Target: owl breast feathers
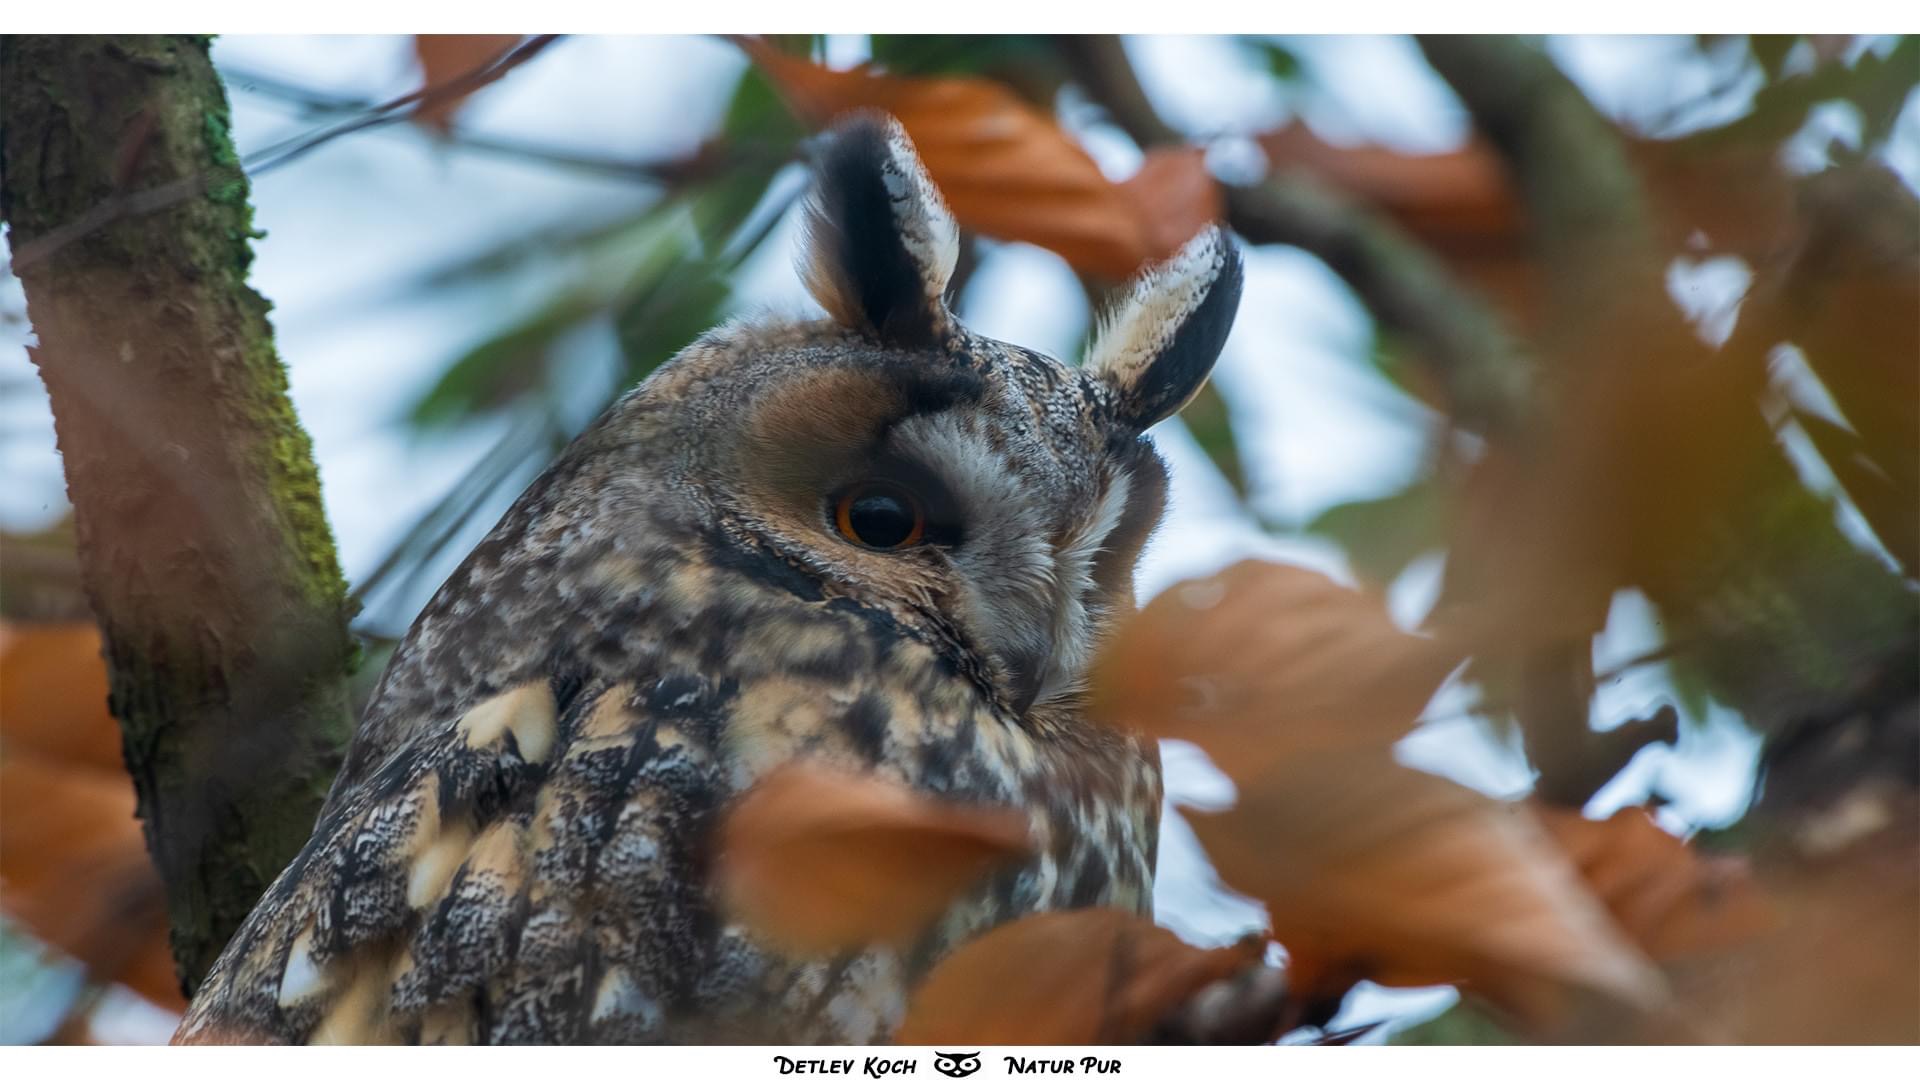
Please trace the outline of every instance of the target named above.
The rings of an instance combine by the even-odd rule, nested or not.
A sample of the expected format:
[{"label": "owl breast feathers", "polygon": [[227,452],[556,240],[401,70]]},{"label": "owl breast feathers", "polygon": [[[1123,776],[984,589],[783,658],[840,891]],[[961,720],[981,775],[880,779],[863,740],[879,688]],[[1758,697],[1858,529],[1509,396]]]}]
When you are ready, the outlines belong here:
[{"label": "owl breast feathers", "polygon": [[[1080,368],[968,332],[944,303],[957,249],[956,226],[898,124],[861,114],[821,141],[801,269],[827,320],[737,322],[712,330],[613,405],[521,497],[424,609],[385,671],[311,839],[239,930],[193,1002],[176,1040],[323,1042],[863,1042],[888,1038],[916,978],[962,940],[1026,913],[1096,904],[1149,911],[1161,782],[1154,750],[1084,718],[1081,686],[1092,652],[1115,614],[1132,608],[1134,560],[1163,512],[1166,471],[1142,432],[1197,393],[1225,339],[1240,293],[1240,261],[1228,238],[1211,229],[1135,282]],[[710,888],[711,834],[729,803],[768,769],[804,757],[959,799],[1017,807],[1029,815],[1038,853],[957,901],[916,946],[793,956],[728,919]]]}]

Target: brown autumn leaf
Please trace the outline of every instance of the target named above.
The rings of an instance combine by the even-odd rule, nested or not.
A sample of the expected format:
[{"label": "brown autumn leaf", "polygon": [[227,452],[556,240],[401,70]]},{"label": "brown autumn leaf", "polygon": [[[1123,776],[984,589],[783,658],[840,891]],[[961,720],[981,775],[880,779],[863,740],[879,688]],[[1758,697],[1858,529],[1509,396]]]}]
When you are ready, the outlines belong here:
[{"label": "brown autumn leaf", "polygon": [[729,814],[721,832],[719,879],[724,904],[744,923],[790,947],[819,954],[876,942],[907,944],[949,905],[953,898],[1001,862],[1028,854],[1032,847],[1027,816],[1015,810],[936,798],[889,781],[802,762],[781,767],[760,781]]},{"label": "brown autumn leaf", "polygon": [[97,981],[122,983],[160,1006],[184,1010],[167,941],[168,924],[163,887],[149,859],[134,812],[135,798],[127,777],[85,767],[69,767],[35,754],[8,754],[0,766],[0,908],[43,941],[83,962]]},{"label": "brown autumn leaf", "polygon": [[1095,702],[1103,717],[1155,735],[1193,740],[1234,780],[1241,794],[1228,813],[1186,815],[1227,884],[1266,903],[1275,935],[1294,958],[1289,982],[1302,997],[1337,993],[1362,976],[1393,985],[1458,984],[1498,1004],[1536,1032],[1563,1031],[1576,991],[1631,1010],[1651,1008],[1664,998],[1659,974],[1618,931],[1567,861],[1525,810],[1395,763],[1391,749],[1456,658],[1446,645],[1399,632],[1377,601],[1299,568],[1244,562],[1211,579],[1173,587],[1123,629],[1095,675]]},{"label": "brown autumn leaf", "polygon": [[71,765],[89,767],[122,777],[124,771],[118,729],[107,710],[108,678],[97,627],[89,621],[30,625],[0,623],[0,736],[9,754],[31,752]]},{"label": "brown autumn leaf", "polygon": [[1859,440],[1857,462],[1885,479],[1878,485],[1857,466],[1850,470],[1843,454],[1825,454],[1876,533],[1912,575],[1920,572],[1920,525],[1912,511],[1915,491],[1920,491],[1920,420],[1920,353],[1920,200],[1887,168],[1863,165],[1820,173],[1801,182],[1797,203],[1802,234],[1786,265],[1778,267],[1780,332],[1800,346]]},{"label": "brown autumn leaf", "polygon": [[1184,582],[1165,591],[1122,628],[1103,654],[1093,679],[1094,711],[1103,721],[1157,737],[1185,739],[1207,748],[1218,766],[1238,782],[1262,775],[1276,761],[1310,751],[1386,746],[1403,734],[1461,655],[1455,647],[1398,630],[1376,600],[1303,568],[1245,560],[1210,578]]},{"label": "brown autumn leaf", "polygon": [[1496,249],[1518,256],[1525,231],[1523,211],[1495,151],[1478,137],[1460,149],[1435,153],[1407,153],[1376,145],[1337,146],[1318,137],[1305,124],[1293,123],[1256,137],[1273,170],[1303,169],[1349,194],[1360,197],[1390,215],[1406,229],[1444,253]]},{"label": "brown autumn leaf", "polygon": [[973,77],[918,78],[878,73],[862,68],[838,72],[777,51],[762,40],[749,38],[739,44],[780,89],[797,115],[820,127],[841,113],[866,107],[889,112],[901,122],[959,223],[989,236],[1035,244],[1058,253],[1075,267],[1116,280],[1126,278],[1146,262],[1170,256],[1199,226],[1174,236],[1188,222],[1205,223],[1217,215],[1218,191],[1196,182],[1190,166],[1163,161],[1132,191],[1107,179],[1089,155],[1052,120],[996,81]]},{"label": "brown autumn leaf", "polygon": [[1675,991],[1728,1041],[1764,1044],[1920,1044],[1920,1040],[1920,863],[1920,801],[1911,787],[1881,790],[1894,816],[1889,825],[1834,852],[1809,857],[1791,844],[1773,845],[1755,853],[1755,872],[1779,918],[1773,930],[1733,950],[1686,957],[1673,963]]},{"label": "brown autumn leaf", "polygon": [[521,35],[485,34],[422,34],[414,36],[414,51],[422,72],[422,88],[428,92],[412,114],[413,121],[442,134],[449,129],[455,114],[472,94],[507,73],[505,68],[479,75],[522,40]]},{"label": "brown autumn leaf", "polygon": [[1258,939],[1226,948],[1200,950],[1139,915],[1108,908],[1036,914],[1001,926],[963,946],[935,967],[914,993],[895,1041],[904,1044],[967,1045],[1072,1045],[1133,1043],[1147,1036],[1159,1022],[1200,989],[1259,961],[1265,946]]},{"label": "brown autumn leaf", "polygon": [[1397,766],[1387,756],[1358,753],[1312,755],[1245,788],[1235,808],[1220,815],[1186,812],[1189,822],[1228,884],[1266,903],[1275,936],[1294,958],[1295,984],[1304,997],[1341,991],[1357,977],[1396,987],[1453,983],[1502,1007],[1532,1032],[1548,1034],[1566,1029],[1577,993],[1586,992],[1631,1012],[1656,1008],[1665,998],[1659,974],[1619,931],[1551,842],[1524,812],[1433,776]]},{"label": "brown autumn leaf", "polygon": [[1344,146],[1327,142],[1298,122],[1256,136],[1273,172],[1300,171],[1381,211],[1523,323],[1533,318],[1541,299],[1536,261],[1527,234],[1524,211],[1496,152],[1482,139],[1475,139],[1459,149],[1434,153],[1411,153],[1371,144]]},{"label": "brown autumn leaf", "polygon": [[1177,250],[1205,227],[1225,217],[1224,202],[1218,184],[1205,163],[1206,151],[1200,146],[1150,148],[1135,175],[1117,185],[1147,231],[1149,247],[1156,259]]},{"label": "brown autumn leaf", "polygon": [[[1603,627],[1611,597],[1622,588],[1640,588],[1657,604],[1684,612],[1710,591],[1726,587],[1741,560],[1752,557],[1751,537],[1728,532],[1732,521],[1747,530],[1792,528],[1776,512],[1766,485],[1794,483],[1768,420],[1752,403],[1763,395],[1767,368],[1747,353],[1710,354],[1679,322],[1641,309],[1615,320],[1606,332],[1570,344],[1560,363],[1567,373],[1536,439],[1528,448],[1495,447],[1483,458],[1470,481],[1449,555],[1447,600],[1473,621],[1480,655],[1499,664],[1535,653],[1543,643],[1580,642]],[[1767,698],[1779,703],[1748,718],[1763,725],[1765,712],[1813,707],[1808,688],[1837,677],[1833,668],[1800,667],[1806,654],[1762,636],[1747,636],[1745,644],[1768,651],[1749,656],[1741,680],[1754,703]],[[1736,632],[1741,619],[1701,611],[1718,632]]]},{"label": "brown autumn leaf", "polygon": [[1623,930],[1652,958],[1660,960],[1726,949],[1759,936],[1775,925],[1774,913],[1752,877],[1745,858],[1700,854],[1684,841],[1660,828],[1643,808],[1623,808],[1605,820],[1590,820],[1569,809],[1537,803],[1533,810]]},{"label": "brown autumn leaf", "polygon": [[0,907],[38,937],[84,963],[97,981],[121,983],[160,1006],[178,1011],[184,1008],[168,943],[164,891],[147,853],[121,757],[119,730],[107,708],[108,680],[98,630],[92,623],[0,624],[0,793]]},{"label": "brown autumn leaf", "polygon": [[[1380,210],[1478,287],[1525,327],[1534,325],[1543,299],[1538,261],[1528,231],[1524,207],[1496,150],[1478,135],[1456,150],[1416,154],[1374,144],[1338,145],[1322,139],[1304,124],[1295,123],[1255,136],[1273,172],[1299,170]],[[1621,144],[1645,188],[1662,243],[1676,253],[1702,237],[1716,250],[1756,261],[1790,236],[1794,212],[1791,178],[1778,166],[1776,141],[1715,138],[1713,133],[1668,141],[1619,132]]]}]

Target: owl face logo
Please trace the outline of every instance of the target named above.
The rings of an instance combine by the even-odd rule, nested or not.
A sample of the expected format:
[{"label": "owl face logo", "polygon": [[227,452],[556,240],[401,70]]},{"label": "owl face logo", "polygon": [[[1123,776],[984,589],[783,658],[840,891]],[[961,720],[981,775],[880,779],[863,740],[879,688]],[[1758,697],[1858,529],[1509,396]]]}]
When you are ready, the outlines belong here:
[{"label": "owl face logo", "polygon": [[970,1076],[980,1068],[979,1051],[963,1053],[936,1052],[935,1068],[945,1076],[959,1078]]}]

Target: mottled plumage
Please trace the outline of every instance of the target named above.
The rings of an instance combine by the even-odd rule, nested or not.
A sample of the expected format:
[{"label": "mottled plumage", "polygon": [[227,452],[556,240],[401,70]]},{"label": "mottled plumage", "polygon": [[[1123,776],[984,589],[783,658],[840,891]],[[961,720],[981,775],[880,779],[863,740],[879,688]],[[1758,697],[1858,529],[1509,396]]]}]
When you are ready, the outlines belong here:
[{"label": "mottled plumage", "polygon": [[[311,840],[240,930],[194,1000],[179,1039],[384,1042],[875,1041],[890,1035],[913,979],[964,938],[1027,912],[1097,904],[1148,911],[1161,785],[1154,750],[1084,719],[1079,682],[1111,614],[1132,605],[1132,563],[1163,510],[1165,471],[1141,432],[1192,396],[1219,351],[1239,293],[1239,261],[1222,233],[1206,232],[1137,292],[1085,369],[968,333],[941,300],[953,264],[954,226],[897,124],[866,116],[842,124],[822,150],[803,272],[830,320],[736,322],[708,333],[609,410],[519,500],[426,607],[385,672]],[[801,756],[870,771],[931,792],[1026,809],[1041,853],[970,894],[916,947],[829,957],[787,956],[726,919],[709,888],[712,826],[729,801],[773,767]],[[877,478],[924,504],[928,542],[877,551],[835,529],[835,494]]]}]

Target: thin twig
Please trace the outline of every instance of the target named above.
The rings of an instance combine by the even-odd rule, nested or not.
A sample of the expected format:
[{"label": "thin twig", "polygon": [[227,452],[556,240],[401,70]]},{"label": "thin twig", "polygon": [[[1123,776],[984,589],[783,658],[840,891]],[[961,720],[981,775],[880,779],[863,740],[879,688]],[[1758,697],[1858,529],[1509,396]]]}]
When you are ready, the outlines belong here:
[{"label": "thin twig", "polygon": [[421,88],[371,107],[365,114],[316,133],[294,137],[249,155],[244,164],[255,175],[284,165],[335,139],[372,127],[407,119],[424,107],[459,99],[489,84],[531,59],[557,40],[559,35],[541,35],[529,39],[509,49],[497,57],[445,82]]},{"label": "thin twig", "polygon": [[[616,178],[671,183],[691,168],[695,158],[683,157],[657,161],[640,160],[593,153],[513,136],[482,133],[453,125],[438,135],[438,141],[455,148],[497,155]],[[379,108],[378,104],[363,98],[335,94],[256,72],[228,68],[223,72],[230,87],[295,106],[308,116],[360,112]]]},{"label": "thin twig", "polygon": [[[540,35],[521,43],[493,60],[442,83],[416,90],[372,107],[366,114],[326,129],[289,139],[245,156],[239,168],[249,175],[257,176],[283,166],[336,139],[367,129],[406,119],[417,108],[466,95],[532,58],[557,39],[558,35]],[[13,271],[20,274],[72,243],[116,221],[163,210],[199,196],[213,183],[231,175],[233,168],[223,166],[205,170],[147,190],[109,198],[73,220],[20,247],[13,254]]]}]

